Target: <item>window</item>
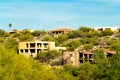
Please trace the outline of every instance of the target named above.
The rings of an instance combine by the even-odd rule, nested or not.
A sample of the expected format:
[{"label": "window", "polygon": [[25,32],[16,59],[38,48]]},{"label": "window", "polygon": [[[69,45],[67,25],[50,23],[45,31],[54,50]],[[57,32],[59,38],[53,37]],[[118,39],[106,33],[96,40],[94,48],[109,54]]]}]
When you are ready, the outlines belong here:
[{"label": "window", "polygon": [[83,60],[80,60],[80,63],[83,63]]},{"label": "window", "polygon": [[70,54],[70,57],[72,57],[72,54]]},{"label": "window", "polygon": [[32,53],[35,53],[35,49],[30,49],[31,54]]},{"label": "window", "polygon": [[31,43],[30,46],[32,48],[36,47],[35,46],[35,43]]},{"label": "window", "polygon": [[93,54],[89,54],[89,59],[93,59]]},{"label": "window", "polygon": [[49,44],[43,44],[45,49],[46,47],[47,49],[47,45]]},{"label": "window", "polygon": [[25,49],[25,53],[28,53],[28,49]]},{"label": "window", "polygon": [[26,48],[28,48],[28,42],[26,45]]},{"label": "window", "polygon": [[70,62],[73,63],[73,61]]},{"label": "window", "polygon": [[20,52],[23,53],[23,49],[21,49]]},{"label": "window", "polygon": [[87,54],[84,54],[85,59],[87,60],[88,59]]},{"label": "window", "polygon": [[112,57],[114,55],[111,53],[107,53],[107,58]]},{"label": "window", "polygon": [[42,50],[39,49],[37,49],[37,53],[38,53]]},{"label": "window", "polygon": [[46,46],[48,45],[44,45],[44,48],[48,47]]},{"label": "window", "polygon": [[38,43],[37,46],[39,49],[41,47],[41,43]]},{"label": "window", "polygon": [[83,57],[83,53],[79,53],[79,58],[82,59]]}]

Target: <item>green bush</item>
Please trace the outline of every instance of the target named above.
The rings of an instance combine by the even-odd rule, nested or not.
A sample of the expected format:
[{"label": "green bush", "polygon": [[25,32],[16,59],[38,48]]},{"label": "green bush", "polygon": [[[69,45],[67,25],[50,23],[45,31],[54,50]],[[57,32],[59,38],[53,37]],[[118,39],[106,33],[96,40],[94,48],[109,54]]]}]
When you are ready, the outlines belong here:
[{"label": "green bush", "polygon": [[80,42],[79,40],[75,40],[71,42],[70,42],[67,44],[68,50],[73,51],[82,44]]},{"label": "green bush", "polygon": [[84,47],[85,50],[90,50],[94,47],[93,44],[85,44]]}]

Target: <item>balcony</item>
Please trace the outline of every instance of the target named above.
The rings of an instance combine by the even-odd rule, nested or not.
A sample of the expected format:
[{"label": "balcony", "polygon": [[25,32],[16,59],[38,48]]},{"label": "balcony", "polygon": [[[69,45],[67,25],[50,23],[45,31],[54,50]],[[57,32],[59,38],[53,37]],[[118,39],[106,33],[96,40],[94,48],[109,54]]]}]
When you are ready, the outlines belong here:
[{"label": "balcony", "polygon": [[35,43],[31,43],[30,46],[30,48],[35,48]]},{"label": "balcony", "polygon": [[94,55],[93,54],[89,54],[89,60],[94,60]]}]

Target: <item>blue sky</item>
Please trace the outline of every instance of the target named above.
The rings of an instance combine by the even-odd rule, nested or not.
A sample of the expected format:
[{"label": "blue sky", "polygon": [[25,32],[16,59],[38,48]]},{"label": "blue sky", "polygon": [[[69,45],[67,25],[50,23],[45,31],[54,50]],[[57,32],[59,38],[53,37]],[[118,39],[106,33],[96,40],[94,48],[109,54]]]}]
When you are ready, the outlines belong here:
[{"label": "blue sky", "polygon": [[66,28],[77,29],[79,28],[79,26],[98,27],[113,27],[120,26],[120,1],[118,0],[0,0],[0,28],[5,30],[8,31],[9,31],[8,24],[11,23],[13,24],[12,29],[26,29],[45,30],[49,30],[66,27]]}]

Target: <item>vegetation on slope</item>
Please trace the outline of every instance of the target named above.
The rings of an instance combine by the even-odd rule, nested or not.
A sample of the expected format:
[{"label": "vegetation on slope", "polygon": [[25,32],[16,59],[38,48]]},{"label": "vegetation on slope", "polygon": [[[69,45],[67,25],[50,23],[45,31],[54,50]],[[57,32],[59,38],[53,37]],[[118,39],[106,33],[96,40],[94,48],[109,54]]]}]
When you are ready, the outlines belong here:
[{"label": "vegetation on slope", "polygon": [[[97,31],[88,27],[83,27],[85,26],[81,27],[77,30],[74,30],[67,34],[60,35],[56,37],[49,35],[44,31],[36,31],[33,33],[26,31],[25,31],[21,33],[11,34],[7,33],[3,30],[0,30],[0,80],[119,80],[120,78],[120,47],[119,32],[116,33],[109,29],[104,30],[100,32]],[[18,42],[21,41],[30,41],[36,39],[35,37],[36,37],[41,40],[51,41],[55,41],[57,46],[58,45],[65,46],[69,49],[67,50],[73,51],[77,48],[79,49],[82,45],[82,49],[90,50],[96,47],[106,47],[116,51],[118,52],[111,57],[109,58],[104,57],[104,54],[102,50],[101,49],[97,49],[95,53],[95,64],[92,64],[88,62],[83,63],[81,66],[77,67],[69,65],[59,66],[57,67],[49,65],[47,65],[51,63],[48,62],[56,58],[61,55],[60,53],[56,51],[40,52],[38,55],[38,59],[36,60],[31,58],[27,58],[21,55],[17,54],[18,48]],[[45,63],[49,63],[47,64],[43,64]]]}]

